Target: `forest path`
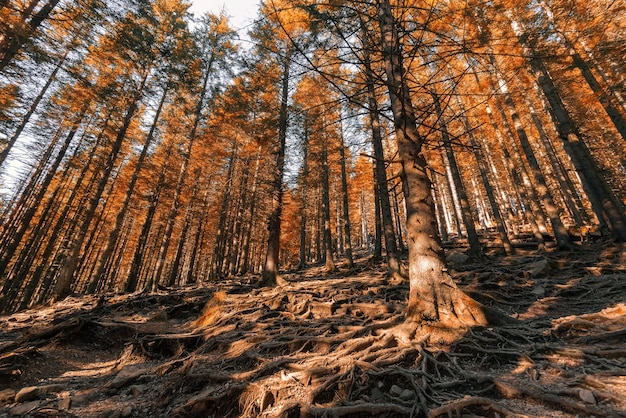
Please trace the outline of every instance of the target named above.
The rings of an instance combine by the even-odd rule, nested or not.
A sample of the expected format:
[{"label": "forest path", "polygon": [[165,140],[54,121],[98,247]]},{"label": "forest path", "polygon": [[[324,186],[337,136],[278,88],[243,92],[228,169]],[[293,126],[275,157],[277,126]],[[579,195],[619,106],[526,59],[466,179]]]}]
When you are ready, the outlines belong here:
[{"label": "forest path", "polygon": [[257,277],[234,278],[210,284],[148,294],[72,297],[56,304],[0,318],[0,416],[124,417],[129,416],[279,417],[316,416],[430,416],[553,416],[626,416],[626,253],[624,247],[589,244],[575,252],[523,253],[511,257],[494,256],[476,263],[457,262],[452,272],[459,285],[484,304],[495,306],[521,320],[515,325],[473,329],[452,344],[427,340],[427,335],[404,338],[398,334],[406,305],[409,284],[387,279],[384,268],[362,261],[355,270],[326,273],[318,267],[283,275],[278,288],[259,288]]}]

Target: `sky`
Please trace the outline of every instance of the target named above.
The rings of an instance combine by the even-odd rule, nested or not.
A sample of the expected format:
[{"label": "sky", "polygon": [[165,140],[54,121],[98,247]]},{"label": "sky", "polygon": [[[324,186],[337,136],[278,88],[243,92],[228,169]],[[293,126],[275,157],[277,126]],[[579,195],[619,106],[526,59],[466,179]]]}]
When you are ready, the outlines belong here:
[{"label": "sky", "polygon": [[233,28],[238,30],[244,28],[252,22],[257,12],[259,0],[193,0],[191,10],[195,15],[199,15],[207,11],[218,13],[224,9],[231,18],[231,25]]}]

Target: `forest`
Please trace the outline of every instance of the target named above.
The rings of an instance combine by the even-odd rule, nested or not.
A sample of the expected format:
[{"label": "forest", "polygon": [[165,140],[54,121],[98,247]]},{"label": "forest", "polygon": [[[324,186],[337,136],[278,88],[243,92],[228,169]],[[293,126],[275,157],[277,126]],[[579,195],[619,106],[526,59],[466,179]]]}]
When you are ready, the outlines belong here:
[{"label": "forest", "polygon": [[235,28],[226,13],[191,14],[189,0],[0,0],[0,416],[125,417],[626,417],[626,0],[261,0],[253,23]]}]

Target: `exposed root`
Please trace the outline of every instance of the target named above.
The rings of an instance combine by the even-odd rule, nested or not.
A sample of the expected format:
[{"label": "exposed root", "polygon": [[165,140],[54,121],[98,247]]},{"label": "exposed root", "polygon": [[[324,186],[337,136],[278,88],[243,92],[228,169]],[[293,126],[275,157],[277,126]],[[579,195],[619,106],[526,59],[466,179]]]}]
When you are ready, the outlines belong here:
[{"label": "exposed root", "polygon": [[[572,270],[561,273],[553,266],[551,279],[539,273],[527,274],[529,260],[537,265],[535,257],[499,258],[493,265],[480,265],[480,271],[459,272],[460,289],[469,289],[481,303],[470,306],[472,299],[463,300],[466,309],[502,310],[521,319],[482,326],[438,326],[429,321],[416,322],[405,317],[408,288],[403,280],[388,281],[384,269],[343,277],[341,270],[327,276],[311,269],[298,276],[285,275],[282,287],[266,288],[224,280],[218,292],[193,290],[172,295],[142,295],[142,299],[114,301],[109,311],[81,309],[50,320],[37,331],[28,333],[15,322],[0,323],[6,336],[0,344],[0,373],[24,373],[38,356],[46,357],[52,349],[64,350],[82,344],[92,360],[94,349],[112,353],[112,360],[92,370],[93,377],[82,384],[124,402],[144,403],[132,412],[135,416],[306,417],[397,417],[500,416],[505,417],[564,416],[623,416],[626,409],[626,351],[620,346],[626,325],[622,283],[613,274],[606,282],[593,275],[572,278]],[[93,399],[71,411],[78,416],[104,416]],[[78,373],[68,367],[55,375]],[[34,374],[28,384],[37,384],[41,377]],[[75,397],[80,389],[68,389]]]}]

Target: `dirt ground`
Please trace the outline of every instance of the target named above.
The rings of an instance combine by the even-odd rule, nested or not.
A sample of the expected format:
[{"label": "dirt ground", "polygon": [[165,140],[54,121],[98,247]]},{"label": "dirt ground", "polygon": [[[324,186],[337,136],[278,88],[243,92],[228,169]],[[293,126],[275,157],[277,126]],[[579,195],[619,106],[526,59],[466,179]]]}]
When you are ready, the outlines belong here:
[{"label": "dirt ground", "polygon": [[626,417],[626,248],[591,242],[572,251],[537,254],[527,250],[510,257],[492,254],[476,263],[468,263],[458,249],[450,251],[452,274],[463,289],[480,302],[500,308],[519,321],[505,326],[472,329],[451,344],[421,335],[405,338],[397,332],[403,321],[409,284],[386,276],[384,266],[361,258],[356,268],[327,274],[319,267],[283,274],[278,288],[259,288],[259,277],[241,277],[153,294],[71,297],[57,304],[0,317],[0,417],[16,416],[49,417],[425,417]]}]

